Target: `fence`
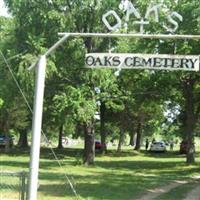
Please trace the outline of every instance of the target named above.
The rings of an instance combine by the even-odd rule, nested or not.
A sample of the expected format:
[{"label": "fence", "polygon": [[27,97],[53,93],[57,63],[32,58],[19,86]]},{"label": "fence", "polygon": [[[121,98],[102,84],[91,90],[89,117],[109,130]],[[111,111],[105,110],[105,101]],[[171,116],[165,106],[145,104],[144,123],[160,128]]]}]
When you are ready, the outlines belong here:
[{"label": "fence", "polygon": [[27,184],[28,176],[27,172],[10,172],[0,171],[0,200],[26,200],[27,198]]}]

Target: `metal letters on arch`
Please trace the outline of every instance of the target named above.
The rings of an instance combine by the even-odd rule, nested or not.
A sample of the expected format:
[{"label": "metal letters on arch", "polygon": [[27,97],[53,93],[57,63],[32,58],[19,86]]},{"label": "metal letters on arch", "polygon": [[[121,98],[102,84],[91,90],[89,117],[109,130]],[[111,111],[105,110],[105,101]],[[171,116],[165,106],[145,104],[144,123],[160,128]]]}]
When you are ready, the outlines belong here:
[{"label": "metal letters on arch", "polygon": [[[179,22],[183,22],[183,17],[177,12],[169,10],[166,5],[165,6],[162,0],[162,2],[158,4],[154,4],[150,3],[149,7],[148,5],[144,18],[139,11],[130,0],[121,0],[121,2],[119,5],[119,9],[123,11],[126,14],[124,23],[117,13],[113,10],[109,11],[105,14],[103,15],[102,20],[105,25],[110,31],[114,31],[118,30],[122,28],[128,29],[128,24],[130,21],[130,17],[134,17],[135,19],[133,22],[134,25],[139,26],[140,32],[142,35],[145,31],[145,27],[150,24],[150,18],[154,18],[153,19],[156,23],[160,23],[161,25],[164,29],[166,31],[170,33],[174,33],[179,27]],[[166,20],[165,24],[164,22],[162,23],[160,21],[160,14],[161,10],[166,13]],[[110,24],[108,18],[112,17],[116,20],[116,24],[112,25]]]}]

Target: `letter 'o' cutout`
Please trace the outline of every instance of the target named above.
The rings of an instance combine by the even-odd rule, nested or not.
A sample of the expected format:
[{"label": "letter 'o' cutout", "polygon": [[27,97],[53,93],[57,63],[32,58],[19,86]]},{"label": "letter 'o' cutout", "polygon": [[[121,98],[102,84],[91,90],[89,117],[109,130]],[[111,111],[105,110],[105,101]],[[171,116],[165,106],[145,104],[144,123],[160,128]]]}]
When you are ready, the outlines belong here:
[{"label": "letter 'o' cutout", "polygon": [[[109,11],[105,14],[103,15],[102,20],[106,26],[110,31],[113,31],[118,29],[121,28],[122,22],[120,18],[115,11],[111,10],[112,11]],[[117,22],[118,23],[113,26],[111,26],[107,19],[108,15],[109,17],[110,15],[114,16],[115,20],[116,19]]]}]

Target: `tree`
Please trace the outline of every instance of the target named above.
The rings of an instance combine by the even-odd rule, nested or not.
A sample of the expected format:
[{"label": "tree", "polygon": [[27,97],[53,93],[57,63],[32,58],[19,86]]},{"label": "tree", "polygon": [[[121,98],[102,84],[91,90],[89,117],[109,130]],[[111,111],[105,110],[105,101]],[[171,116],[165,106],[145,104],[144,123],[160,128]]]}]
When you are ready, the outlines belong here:
[{"label": "tree", "polygon": [[[195,162],[194,141],[194,133],[199,115],[199,103],[198,99],[199,97],[199,93],[197,89],[199,84],[198,85],[199,79],[199,73],[186,73],[176,73],[176,79],[180,82],[173,81],[176,82],[177,89],[182,92],[182,99],[180,99],[179,104],[181,107],[182,112],[183,110],[186,119],[182,121],[184,129],[183,130],[183,137],[187,139],[189,146],[187,156],[187,164],[191,164]],[[199,27],[198,14],[199,6],[198,1],[189,2],[185,0],[176,4],[175,9],[181,14],[182,14],[184,19],[181,25],[180,29],[180,33],[183,34],[187,33],[194,34],[198,34]],[[181,54],[199,54],[199,42],[195,41],[188,41],[183,41],[185,42],[179,41],[173,44],[175,48],[174,53]],[[191,13],[188,15],[185,13]],[[191,27],[193,27],[192,29],[191,31]]]},{"label": "tree", "polygon": [[[72,123],[76,124],[80,124],[84,127],[85,139],[85,152],[84,161],[89,164],[94,162],[94,134],[95,123],[94,116],[97,111],[101,115],[100,124],[101,139],[102,143],[106,143],[106,122],[111,122],[111,120],[106,118],[109,113],[118,113],[125,118],[114,121],[119,125],[122,134],[127,130],[135,132],[137,129],[138,136],[137,149],[141,141],[141,134],[147,127],[157,123],[161,125],[163,118],[158,119],[156,116],[161,116],[163,111],[162,105],[168,101],[176,101],[176,104],[180,106],[185,115],[184,126],[184,132],[190,143],[190,149],[187,158],[189,163],[194,161],[193,141],[195,129],[199,114],[199,104],[198,100],[199,96],[198,87],[199,74],[176,72],[171,73],[139,70],[134,72],[129,70],[122,72],[117,79],[113,74],[113,70],[103,70],[95,71],[83,69],[84,63],[84,52],[90,52],[107,51],[110,47],[114,47],[114,52],[160,53],[197,54],[199,49],[199,44],[195,41],[172,41],[128,39],[119,40],[113,39],[94,39],[89,37],[84,39],[71,40],[66,42],[67,46],[61,47],[54,55],[49,58],[47,74],[45,99],[44,108],[44,127],[48,130],[50,123],[56,131],[60,130],[57,135],[59,139],[59,147],[61,147],[62,130],[68,118],[72,116]],[[12,14],[15,25],[12,30],[14,34],[11,40],[7,40],[7,43],[0,46],[4,46],[4,52],[7,57],[20,54],[16,59],[12,60],[13,69],[17,76],[18,80],[30,102],[32,102],[34,80],[32,76],[26,72],[26,68],[38,55],[43,53],[53,44],[57,41],[57,32],[61,31],[76,32],[99,32],[106,31],[104,25],[100,23],[102,15],[110,8],[118,6],[118,2],[112,0],[100,2],[95,0],[78,1],[44,1],[40,0],[29,3],[25,1],[9,0],[5,0]],[[198,11],[199,5],[197,0],[188,3],[187,0],[180,2],[172,2],[169,0],[165,2],[172,10],[178,11],[182,16],[187,15],[180,26],[179,33],[184,34],[191,31],[191,26],[193,34],[197,34],[199,29]],[[152,18],[152,26],[148,26],[147,29],[150,33],[158,33],[163,32],[162,26],[156,24]],[[147,5],[149,1],[138,0],[137,5],[141,12],[145,12]],[[131,128],[126,126],[125,116],[133,121]],[[166,21],[166,14],[163,10],[160,17]],[[179,98],[174,99],[174,94],[179,94]],[[96,93],[95,88],[100,89],[100,93]],[[55,106],[48,106],[54,103],[58,104]],[[12,42],[12,48],[8,45]],[[123,14],[119,12],[120,18]],[[130,16],[134,20],[135,16]],[[66,92],[69,96],[64,96]],[[4,97],[0,96],[5,102]]]},{"label": "tree", "polygon": [[13,80],[12,76],[10,72],[13,69],[8,69],[9,65],[5,57],[10,56],[12,57],[15,52],[11,47],[12,46],[12,42],[15,41],[13,35],[12,35],[14,28],[14,24],[13,20],[9,18],[5,18],[1,17],[0,20],[1,20],[0,33],[1,40],[3,41],[0,46],[1,48],[0,54],[1,58],[0,63],[0,82],[1,86],[0,91],[0,95],[2,99],[3,105],[1,105],[0,120],[0,130],[6,137],[6,145],[5,149],[7,153],[8,152],[10,147],[9,140],[9,133],[10,129],[14,129],[15,130],[26,127],[28,123],[28,113],[27,109],[24,104],[21,103],[22,99],[21,94],[19,94],[18,89],[15,82]]}]

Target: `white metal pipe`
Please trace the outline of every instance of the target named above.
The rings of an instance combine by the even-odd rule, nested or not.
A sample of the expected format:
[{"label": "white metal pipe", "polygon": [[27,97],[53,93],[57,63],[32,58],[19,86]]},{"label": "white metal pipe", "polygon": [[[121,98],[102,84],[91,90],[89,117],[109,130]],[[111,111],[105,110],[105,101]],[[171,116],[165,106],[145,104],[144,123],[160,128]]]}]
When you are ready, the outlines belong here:
[{"label": "white metal pipe", "polygon": [[111,38],[111,37],[115,38],[120,37],[125,37],[130,38],[130,37],[134,38],[149,39],[171,39],[176,40],[174,39],[179,39],[186,40],[184,39],[194,40],[198,40],[200,39],[200,35],[175,35],[157,34],[140,34],[126,33],[128,34],[120,33],[58,33],[59,36],[63,36],[67,35],[69,38],[69,36],[74,37],[107,37]]},{"label": "white metal pipe", "polygon": [[35,91],[36,91],[35,95],[34,104],[33,121],[32,128],[33,132],[32,133],[31,154],[30,166],[29,171],[30,169],[29,185],[28,196],[28,200],[37,200],[38,177],[39,167],[40,147],[41,133],[42,121],[43,101],[44,94],[45,76],[46,60],[46,56],[44,55],[40,57],[40,58],[36,68],[37,73]]},{"label": "white metal pipe", "polygon": [[[44,55],[47,57],[48,56],[57,48],[70,36],[67,34],[65,34],[62,38],[57,41],[52,47],[50,47]],[[32,63],[32,65],[27,69],[30,71],[37,65],[38,61],[37,59],[36,61]]]},{"label": "white metal pipe", "polygon": [[30,72],[38,63],[38,57],[37,60],[34,61],[28,69]]},{"label": "white metal pipe", "polygon": [[49,48],[47,52],[45,53],[46,57],[48,56],[57,48],[71,35],[69,34],[64,34],[62,38],[58,41],[50,48]]}]

